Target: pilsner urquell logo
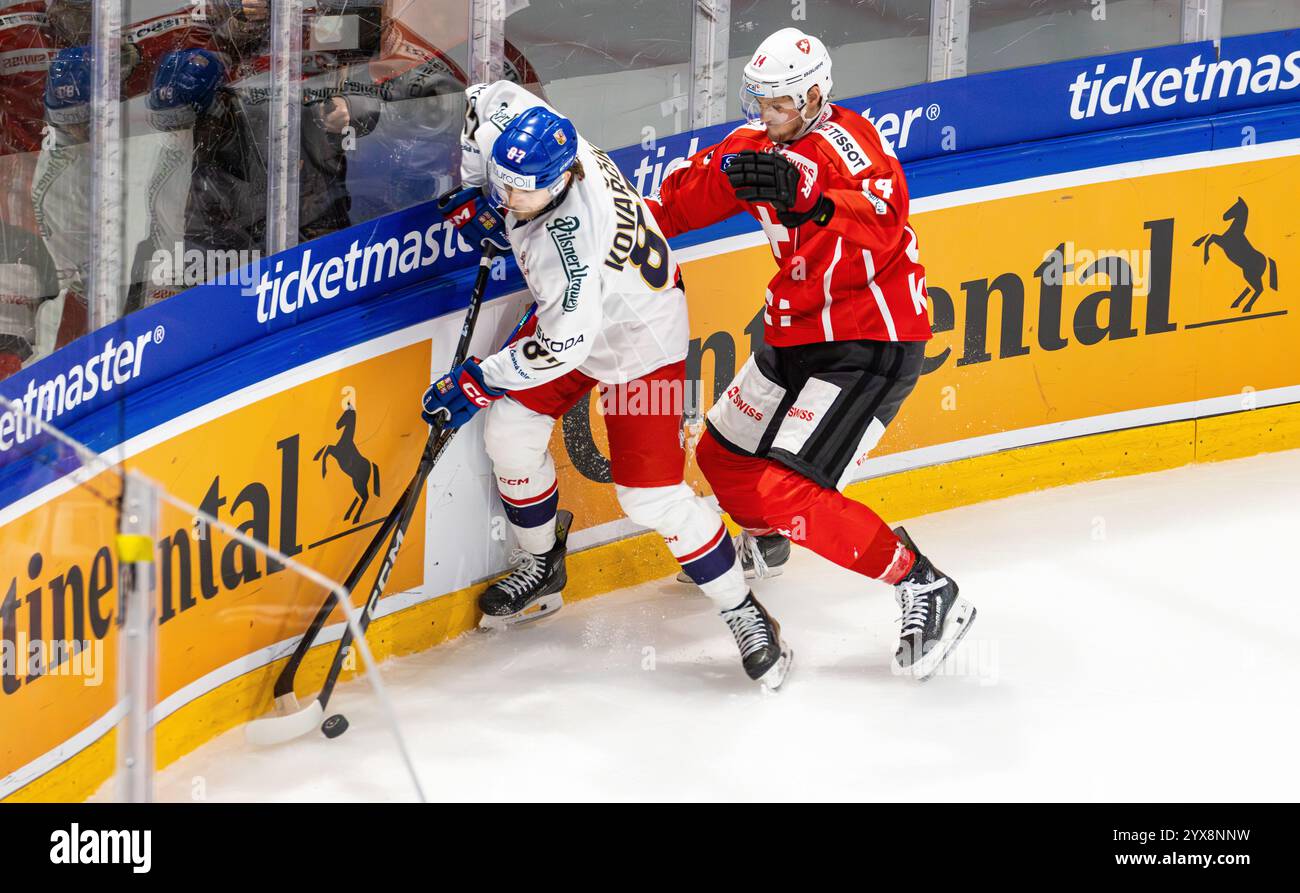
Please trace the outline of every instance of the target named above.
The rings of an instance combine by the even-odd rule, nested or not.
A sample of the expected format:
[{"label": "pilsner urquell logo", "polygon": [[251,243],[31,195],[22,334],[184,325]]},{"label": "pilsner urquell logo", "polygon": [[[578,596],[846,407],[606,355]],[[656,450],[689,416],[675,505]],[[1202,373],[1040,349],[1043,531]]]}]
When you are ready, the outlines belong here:
[{"label": "pilsner urquell logo", "polygon": [[565,290],[563,301],[564,311],[570,312],[576,309],[578,295],[589,268],[581,263],[574,245],[576,233],[580,225],[579,220],[575,217],[562,217],[547,223],[546,228],[559,252],[568,284]]}]

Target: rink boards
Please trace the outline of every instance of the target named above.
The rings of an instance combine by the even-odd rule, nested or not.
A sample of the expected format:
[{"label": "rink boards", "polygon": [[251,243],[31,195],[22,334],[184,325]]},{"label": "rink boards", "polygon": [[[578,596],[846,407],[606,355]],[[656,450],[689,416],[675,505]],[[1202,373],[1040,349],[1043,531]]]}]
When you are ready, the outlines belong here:
[{"label": "rink boards", "polygon": [[[1296,302],[1299,271],[1300,141],[1297,137],[1133,160],[919,196],[913,208],[935,325],[924,376],[849,492],[895,520],[1042,487],[1300,446],[1300,330]],[[380,303],[367,312],[385,325],[340,312],[313,331],[283,331],[274,353],[285,368],[135,430],[119,445],[126,461],[192,502],[337,580],[342,578],[406,482],[423,441],[416,409],[421,391],[452,351],[461,315],[425,293]],[[12,499],[0,512],[6,641],[76,637],[100,652],[98,671],[69,676],[39,665],[5,669],[2,715],[7,732],[0,744],[0,795],[25,799],[73,799],[91,793],[111,775],[116,629],[112,514],[95,493],[112,489],[107,475],[59,478]],[[167,511],[161,528],[159,759],[161,765],[270,708],[270,679],[323,594],[296,576]],[[509,547],[475,421],[436,469],[369,638],[377,657],[418,651],[471,628],[477,583],[503,569]],[[621,520],[608,479],[604,430],[592,407],[579,407],[553,435],[563,504],[578,517],[567,598],[585,597],[670,573],[674,566],[661,545]],[[750,352],[772,263],[763,233],[740,231],[681,249],[692,317],[690,371],[701,383],[703,410]],[[474,348],[482,355],[507,332],[524,301],[516,292],[489,303]],[[301,680],[301,694],[314,692],[328,655],[318,648]],[[1258,271],[1262,291],[1249,314],[1230,306]],[[160,391],[136,398],[161,414],[171,397]],[[358,526],[343,516],[364,491],[367,501]],[[688,480],[707,490],[692,461]],[[345,459],[315,457],[333,445]]]}]

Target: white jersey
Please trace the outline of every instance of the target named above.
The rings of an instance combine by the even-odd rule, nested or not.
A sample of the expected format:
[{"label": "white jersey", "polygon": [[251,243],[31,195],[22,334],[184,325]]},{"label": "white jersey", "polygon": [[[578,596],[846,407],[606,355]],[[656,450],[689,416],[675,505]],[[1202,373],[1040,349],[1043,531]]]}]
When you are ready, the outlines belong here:
[{"label": "white jersey", "polygon": [[[506,229],[517,260],[538,306],[536,332],[481,362],[487,385],[513,391],[537,386],[575,370],[603,383],[620,384],[686,358],[689,331],[684,292],[677,286],[678,270],[673,255],[641,197],[606,154],[580,137],[578,152],[586,177],[574,181],[558,203],[530,221],[521,221],[507,214]],[[486,183],[486,163],[496,138],[520,112],[546,104],[516,84],[503,81],[471,87],[462,146],[462,180],[466,186]]]}]

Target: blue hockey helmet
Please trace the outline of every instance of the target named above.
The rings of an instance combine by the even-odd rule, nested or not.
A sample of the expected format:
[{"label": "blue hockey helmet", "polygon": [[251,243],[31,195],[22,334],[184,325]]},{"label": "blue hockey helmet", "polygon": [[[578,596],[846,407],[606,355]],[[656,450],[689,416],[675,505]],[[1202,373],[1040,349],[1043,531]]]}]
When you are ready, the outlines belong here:
[{"label": "blue hockey helmet", "polygon": [[188,49],[169,53],[163,57],[155,74],[148,102],[153,125],[160,131],[170,131],[188,128],[213,105],[225,75],[225,66],[220,56],[211,51],[203,49]]},{"label": "blue hockey helmet", "polygon": [[70,47],[60,51],[48,68],[44,99],[46,119],[58,128],[89,123],[92,85],[92,56],[90,47]]},{"label": "blue hockey helmet", "polygon": [[567,183],[564,175],[576,160],[578,152],[578,135],[571,121],[539,105],[526,110],[509,123],[495,142],[488,165],[488,179],[492,198],[499,206],[511,208],[510,193],[545,190],[553,200],[561,195]]}]

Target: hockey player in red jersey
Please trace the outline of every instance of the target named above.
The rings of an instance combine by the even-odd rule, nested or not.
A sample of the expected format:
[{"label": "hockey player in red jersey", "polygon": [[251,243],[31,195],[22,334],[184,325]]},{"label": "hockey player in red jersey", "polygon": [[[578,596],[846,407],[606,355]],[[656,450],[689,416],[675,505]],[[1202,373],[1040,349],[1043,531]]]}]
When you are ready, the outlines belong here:
[{"label": "hockey player in red jersey", "polygon": [[895,660],[898,671],[926,679],[973,623],[975,608],[958,594],[957,583],[937,570],[901,527],[893,531],[874,511],[840,492],[872,450],[918,380],[930,330],[924,272],[909,215],[907,184],[894,151],[866,118],[831,104],[831,58],[819,39],[789,27],[765,39],[744,71],[742,100],[748,121],[716,145],[670,167],[649,205],[665,235],[670,237],[745,212],[758,219],[769,239],[778,270],[766,289],[764,340],[707,415],[707,429],[697,447],[697,460],[724,510],[745,529],[743,546],[775,564],[786,536],[842,566],[894,586],[904,620]]}]

